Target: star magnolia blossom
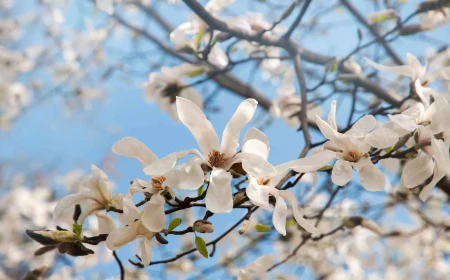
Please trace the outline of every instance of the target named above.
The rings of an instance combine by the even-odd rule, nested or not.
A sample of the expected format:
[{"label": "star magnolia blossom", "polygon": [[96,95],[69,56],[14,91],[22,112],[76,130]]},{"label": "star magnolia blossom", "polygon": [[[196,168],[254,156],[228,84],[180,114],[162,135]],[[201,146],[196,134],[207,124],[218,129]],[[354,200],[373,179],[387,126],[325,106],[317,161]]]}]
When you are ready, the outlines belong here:
[{"label": "star magnolia blossom", "polygon": [[[183,49],[187,47],[192,49],[196,49],[194,43],[190,40],[188,36],[198,36],[198,34],[203,34],[202,37],[208,41],[210,34],[204,34],[208,29],[209,27],[201,18],[196,15],[191,15],[188,19],[188,21],[182,24],[172,31],[170,35],[170,40],[174,43],[177,50]],[[210,14],[215,15],[219,14],[223,9],[232,4],[236,0],[210,0],[205,6],[205,10],[209,12]]]},{"label": "star magnolia blossom", "polygon": [[430,142],[432,146],[426,146],[422,148],[424,154],[420,154],[417,158],[407,162],[402,173],[402,182],[408,188],[413,188],[421,184],[433,175],[432,181],[427,184],[422,190],[419,196],[421,200],[425,201],[429,196],[433,188],[446,174],[450,174],[450,158],[449,154],[450,138],[450,105],[445,97],[435,93],[433,93],[434,102],[426,108],[422,103],[417,103],[406,110],[401,115],[389,115],[390,121],[408,133],[415,131],[415,136],[412,143],[408,143],[409,146],[426,142]]},{"label": "star magnolia blossom", "polygon": [[427,66],[422,66],[420,62],[413,54],[407,53],[406,57],[407,59],[407,64],[399,66],[387,66],[376,63],[367,58],[364,59],[373,67],[381,71],[392,72],[402,76],[406,76],[411,78],[413,82],[419,79],[421,86],[427,86],[436,79],[442,78],[446,75],[444,73],[450,72],[450,67],[443,68],[434,70],[427,69]]},{"label": "star magnolia blossom", "polygon": [[[335,157],[335,153],[331,151],[324,151],[307,158],[298,159],[275,166],[276,173],[272,175],[256,170],[247,172],[249,182],[246,193],[252,203],[265,209],[270,210],[269,195],[272,195],[276,200],[273,216],[273,224],[277,231],[283,235],[286,235],[286,224],[287,206],[285,199],[289,201],[293,211],[294,217],[300,226],[301,226],[311,233],[317,234],[318,230],[311,224],[303,218],[297,206],[297,201],[294,195],[288,191],[275,188],[284,176],[292,169],[300,173],[314,172],[321,168],[331,161]],[[242,152],[252,153],[261,157],[262,160],[267,160],[270,148],[267,137],[259,130],[254,128],[249,130],[244,138]]]},{"label": "star magnolia blossom", "polygon": [[[295,94],[296,90],[294,85],[295,75],[295,71],[293,67],[288,69],[284,75],[281,86],[276,93],[281,97],[272,100],[272,104],[270,108],[270,112],[273,117],[283,119],[287,123],[289,127],[294,128],[300,127],[301,123],[298,115],[301,109],[301,98]],[[322,115],[322,109],[312,104],[308,104],[308,118],[312,118],[316,115]]]},{"label": "star magnolia blossom", "polygon": [[108,236],[106,240],[106,244],[109,249],[114,251],[139,238],[143,239],[140,245],[142,263],[146,266],[149,265],[152,254],[152,250],[150,241],[157,233],[149,230],[144,224],[148,224],[144,221],[151,222],[147,220],[152,218],[150,217],[144,217],[143,212],[135,206],[130,193],[123,198],[123,214],[118,214],[118,217],[125,227],[113,230]]},{"label": "star magnolia blossom", "polygon": [[203,100],[199,93],[192,87],[186,85],[183,81],[183,77],[203,72],[205,70],[201,67],[185,63],[179,66],[173,67],[162,67],[160,73],[150,73],[148,82],[144,83],[145,95],[146,102],[156,101],[160,109],[163,111],[167,110],[174,121],[179,121],[179,119],[174,104],[177,96],[180,96],[190,100],[196,104],[199,108],[203,108]]},{"label": "star magnolia blossom", "polygon": [[[203,183],[204,179],[203,171],[200,166],[193,164],[192,161],[177,168],[170,168],[159,173],[153,173],[153,178],[148,182],[139,179],[135,179],[130,189],[131,194],[139,192],[148,192],[152,194],[150,201],[146,203],[143,212],[143,222],[148,229],[155,232],[159,232],[163,229],[166,222],[166,216],[164,210],[165,199],[160,194],[167,188],[190,189],[197,188]],[[131,158],[136,158],[140,163],[143,169],[160,160],[157,156],[143,143],[136,139],[131,137],[125,137],[113,145],[112,150],[114,153]],[[172,154],[177,160],[191,152],[185,151]]]},{"label": "star magnolia blossom", "polygon": [[334,183],[341,186],[349,182],[352,177],[352,167],[356,170],[359,176],[361,184],[364,188],[370,191],[376,191],[383,190],[386,182],[386,179],[382,172],[371,162],[368,153],[371,147],[382,149],[394,145],[398,139],[397,133],[385,127],[379,127],[375,129],[377,122],[373,116],[367,115],[358,120],[349,131],[344,134],[338,132],[335,118],[336,108],[336,101],[333,101],[328,118],[328,122],[326,122],[316,115],[316,122],[320,130],[325,137],[330,140],[324,144],[324,148],[336,152],[337,160],[333,168],[331,178]]},{"label": "star magnolia blossom", "polygon": [[[254,170],[262,170],[271,174],[275,172],[273,168],[267,161],[261,160],[260,157],[250,153],[237,153],[240,132],[252,118],[256,109],[257,101],[253,99],[244,100],[239,106],[224,129],[222,137],[222,143],[219,142],[218,136],[212,125],[201,110],[192,102],[179,96],[176,101],[178,114],[181,121],[191,132],[199,145],[201,152],[195,149],[186,152],[195,154],[199,157],[191,160],[192,164],[202,167],[208,171],[211,171],[210,180],[205,200],[207,209],[214,213],[227,213],[232,211],[233,203],[231,184],[232,176],[229,169],[236,163],[242,162],[243,168],[248,172]],[[160,174],[172,169],[180,158],[180,154],[174,153],[145,168],[144,170],[148,175],[152,175]]]},{"label": "star magnolia blossom", "polygon": [[77,193],[68,195],[59,200],[54,210],[54,218],[56,222],[63,222],[64,212],[70,208],[70,209],[77,204],[80,204],[82,212],[78,220],[78,224],[83,224],[86,217],[103,209],[107,210],[111,207],[119,207],[121,203],[121,195],[117,194],[113,196],[111,194],[111,185],[106,174],[93,164],[90,169],[92,174],[84,184],[84,190]]},{"label": "star magnolia blossom", "polygon": [[271,255],[263,255],[255,260],[251,263],[240,269],[237,279],[240,280],[249,280],[262,277],[266,274],[268,269],[274,265],[275,261],[275,257]]}]

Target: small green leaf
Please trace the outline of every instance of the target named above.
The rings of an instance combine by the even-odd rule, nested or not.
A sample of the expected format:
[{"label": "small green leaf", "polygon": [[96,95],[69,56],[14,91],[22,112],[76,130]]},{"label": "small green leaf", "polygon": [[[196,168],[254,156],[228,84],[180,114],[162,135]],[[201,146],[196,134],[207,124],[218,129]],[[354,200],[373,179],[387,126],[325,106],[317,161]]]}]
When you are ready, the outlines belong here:
[{"label": "small green leaf", "polygon": [[198,190],[198,196],[201,196],[203,194],[204,190],[204,185],[202,185]]},{"label": "small green leaf", "polygon": [[332,73],[337,71],[338,69],[338,65],[337,61],[336,61],[332,62],[332,63],[330,67],[330,72]]},{"label": "small green leaf", "polygon": [[328,165],[323,167],[319,169],[317,170],[319,171],[325,171],[329,170],[333,168],[333,166],[330,166]]},{"label": "small green leaf", "polygon": [[182,219],[178,218],[175,218],[169,223],[168,230],[170,232],[180,225],[182,223]]},{"label": "small green leaf", "polygon": [[261,224],[258,224],[254,226],[255,230],[259,232],[270,232],[271,230],[271,228],[265,225]]},{"label": "small green leaf", "polygon": [[208,251],[206,247],[206,243],[205,243],[204,239],[198,236],[196,236],[195,239],[196,248],[199,252],[204,258],[208,258]]},{"label": "small green leaf", "polygon": [[286,226],[293,226],[297,224],[297,222],[293,219],[291,219],[286,222]]},{"label": "small green leaf", "polygon": [[387,153],[391,151],[392,149],[392,147],[389,147],[382,149]]},{"label": "small green leaf", "polygon": [[78,224],[73,224],[73,233],[75,233],[78,239],[81,239],[81,235],[83,226]]},{"label": "small green leaf", "polygon": [[205,33],[205,30],[201,29],[196,35],[194,39],[194,46],[195,44],[197,51],[200,47],[200,45],[203,37]]}]

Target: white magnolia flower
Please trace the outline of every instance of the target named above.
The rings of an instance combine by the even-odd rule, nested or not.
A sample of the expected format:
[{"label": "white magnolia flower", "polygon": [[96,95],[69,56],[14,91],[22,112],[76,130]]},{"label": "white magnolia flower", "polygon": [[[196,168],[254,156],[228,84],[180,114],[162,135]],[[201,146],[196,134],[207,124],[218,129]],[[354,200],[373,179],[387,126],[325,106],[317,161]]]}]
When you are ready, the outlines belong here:
[{"label": "white magnolia flower", "polygon": [[408,132],[416,131],[413,143],[409,143],[409,146],[426,142],[430,142],[432,146],[426,146],[421,149],[425,152],[407,163],[402,174],[402,181],[405,186],[409,188],[413,188],[421,184],[433,175],[433,179],[422,190],[419,196],[422,201],[426,200],[429,196],[435,184],[441,180],[446,174],[450,174],[450,158],[449,154],[450,138],[450,105],[443,95],[433,94],[434,102],[426,108],[422,103],[417,103],[398,115],[393,115],[389,116],[391,122]]},{"label": "white magnolia flower", "polygon": [[435,10],[431,10],[424,13],[420,13],[419,16],[419,21],[422,28],[426,30],[431,30],[443,25],[444,25],[450,22],[450,8],[448,7],[442,7],[440,8]]},{"label": "white magnolia flower", "polygon": [[[194,43],[191,38],[197,36],[201,35],[203,40],[208,41],[210,34],[205,34],[209,27],[201,18],[194,14],[189,17],[187,21],[179,26],[174,30],[170,33],[170,39],[175,46],[175,50],[180,50],[186,48],[196,49],[196,47]],[[210,0],[205,6],[205,10],[211,14],[216,15],[222,11],[223,9],[232,4],[236,0]]]},{"label": "white magnolia flower", "polygon": [[381,71],[392,72],[402,76],[406,76],[411,78],[414,83],[417,80],[419,80],[422,86],[428,86],[432,82],[437,79],[441,79],[445,77],[445,73],[450,72],[450,67],[445,68],[441,69],[437,69],[433,70],[427,69],[427,65],[422,66],[420,62],[413,54],[407,53],[406,57],[407,59],[407,64],[399,66],[387,66],[376,63],[367,58],[364,59],[373,67]]},{"label": "white magnolia flower", "polygon": [[202,67],[197,66],[185,63],[179,66],[173,67],[162,67],[160,73],[150,73],[148,82],[144,83],[145,95],[146,101],[156,101],[160,109],[163,111],[167,110],[174,121],[179,121],[179,119],[174,105],[177,97],[178,96],[188,99],[195,103],[199,108],[203,108],[203,102],[202,98],[199,94],[193,87],[186,85],[183,81],[183,76],[188,76],[194,73],[198,73],[200,71],[204,71]]},{"label": "white magnolia flower", "polygon": [[[286,226],[287,206],[285,199],[291,204],[294,216],[299,225],[306,229],[310,233],[318,233],[318,231],[313,225],[303,218],[297,206],[297,200],[291,192],[275,188],[284,176],[292,169],[297,172],[302,173],[312,172],[316,171],[327,164],[336,156],[334,152],[328,151],[324,151],[310,157],[295,160],[275,166],[276,173],[272,175],[264,173],[264,170],[251,170],[247,171],[249,182],[246,193],[252,203],[265,209],[270,210],[269,197],[271,194],[276,200],[273,216],[273,224],[277,231],[286,236]],[[264,160],[267,160],[270,148],[267,137],[259,130],[253,128],[248,131],[244,137],[242,153],[252,153],[259,156]]]},{"label": "white magnolia flower", "polygon": [[[239,136],[241,131],[252,118],[256,109],[257,101],[253,99],[244,100],[239,106],[224,129],[222,137],[222,143],[219,142],[218,136],[212,125],[201,110],[192,102],[178,96],[176,102],[179,117],[181,121],[191,132],[199,145],[201,152],[194,149],[187,152],[195,154],[199,157],[191,160],[192,163],[202,167],[211,171],[210,181],[205,200],[207,209],[215,213],[227,213],[232,211],[233,203],[231,185],[232,176],[229,170],[235,162],[242,162],[243,167],[246,171],[259,169],[265,170],[269,173],[274,172],[273,167],[267,162],[261,159],[260,157],[250,153],[236,153],[239,146]],[[144,171],[149,175],[156,175],[172,169],[180,158],[177,154],[172,154],[149,166]]]},{"label": "white magnolia flower", "polygon": [[255,260],[251,263],[240,269],[238,276],[238,280],[249,280],[257,278],[264,276],[267,272],[268,269],[274,265],[275,261],[275,257],[271,255],[263,255]]},{"label": "white magnolia flower", "polygon": [[[159,173],[157,172],[152,174],[153,178],[148,182],[139,179],[135,179],[130,189],[131,194],[139,192],[148,192],[152,194],[150,201],[146,203],[143,212],[143,216],[145,225],[150,231],[158,232],[163,229],[166,221],[166,216],[164,211],[165,199],[160,195],[166,188],[191,189],[200,187],[204,180],[203,170],[193,160],[177,168],[173,168],[165,169]],[[145,144],[134,138],[130,137],[125,137],[113,145],[112,150],[114,153],[131,158],[136,158],[140,163],[143,169],[148,166],[156,162],[160,162],[158,158]],[[188,154],[190,151],[172,153],[169,159],[173,156],[178,160]]]},{"label": "white magnolia flower", "polygon": [[316,122],[323,135],[330,140],[324,144],[324,148],[336,152],[337,160],[332,171],[332,182],[341,186],[349,182],[352,177],[352,169],[356,170],[359,176],[361,185],[366,189],[370,191],[376,191],[383,190],[386,182],[384,174],[372,163],[368,154],[371,147],[380,148],[378,149],[389,147],[395,144],[398,139],[398,134],[388,128],[382,127],[375,128],[377,124],[375,118],[371,115],[367,115],[358,120],[349,131],[344,134],[338,132],[335,118],[336,108],[336,101],[333,101],[328,118],[328,122],[326,122],[316,115]]},{"label": "white magnolia flower", "polygon": [[130,193],[123,198],[123,214],[118,214],[119,220],[126,226],[121,228],[113,230],[107,237],[106,244],[109,249],[114,251],[139,238],[143,239],[142,240],[140,245],[142,264],[146,266],[151,262],[152,250],[150,241],[157,233],[149,230],[145,225],[153,222],[148,220],[149,217],[144,217],[143,212],[135,206]]},{"label": "white magnolia flower", "polygon": [[[296,95],[296,89],[294,85],[295,77],[295,69],[292,67],[285,72],[280,88],[276,91],[280,98],[273,99],[272,104],[269,110],[272,116],[276,118],[280,118],[287,122],[289,127],[294,128],[300,128],[301,122],[298,116],[301,110],[301,99],[299,95]],[[314,118],[315,115],[322,115],[322,109],[314,104],[308,104],[308,118]]]},{"label": "white magnolia flower", "polygon": [[80,204],[82,211],[78,221],[79,224],[83,224],[86,217],[94,213],[96,213],[104,209],[107,210],[111,207],[119,206],[121,202],[121,195],[119,194],[112,196],[111,191],[111,185],[106,174],[93,164],[90,169],[92,174],[84,184],[84,189],[77,193],[68,195],[59,200],[54,210],[54,218],[56,222],[60,222],[63,217],[66,210],[70,209],[77,204]]}]

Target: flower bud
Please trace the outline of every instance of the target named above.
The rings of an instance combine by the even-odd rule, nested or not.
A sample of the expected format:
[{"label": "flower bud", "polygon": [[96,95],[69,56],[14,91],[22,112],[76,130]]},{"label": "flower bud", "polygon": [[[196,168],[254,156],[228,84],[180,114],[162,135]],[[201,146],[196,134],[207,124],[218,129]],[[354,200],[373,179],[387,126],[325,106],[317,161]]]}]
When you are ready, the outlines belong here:
[{"label": "flower bud", "polygon": [[195,232],[204,233],[212,233],[214,230],[214,228],[211,222],[204,220],[197,220],[194,224],[193,228]]},{"label": "flower bud", "polygon": [[42,230],[40,231],[26,230],[27,235],[34,240],[43,245],[57,245],[64,242],[73,242],[77,240],[77,236],[75,233],[68,231],[60,231]]},{"label": "flower bud", "polygon": [[245,220],[239,230],[239,234],[241,235],[245,233],[246,233],[251,226],[251,224],[250,220]]},{"label": "flower bud", "polygon": [[360,226],[365,228],[379,235],[383,234],[383,232],[381,228],[373,221],[369,219],[363,218],[365,217],[355,216],[351,216],[353,217],[348,217],[344,218],[343,222],[343,226],[347,228],[355,228],[356,226]]},{"label": "flower bud", "polygon": [[234,206],[238,206],[244,203],[245,201],[246,195],[245,197],[245,193],[246,192],[243,191],[239,192],[234,196],[233,203]]}]

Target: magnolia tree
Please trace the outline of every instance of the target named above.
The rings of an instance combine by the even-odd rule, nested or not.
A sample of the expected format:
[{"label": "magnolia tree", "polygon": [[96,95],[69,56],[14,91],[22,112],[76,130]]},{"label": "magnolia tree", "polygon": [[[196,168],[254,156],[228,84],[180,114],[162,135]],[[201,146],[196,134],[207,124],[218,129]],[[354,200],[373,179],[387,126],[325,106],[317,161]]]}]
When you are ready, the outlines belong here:
[{"label": "magnolia tree", "polygon": [[[449,202],[450,198],[450,55],[449,42],[450,0],[411,1],[311,1],[156,0],[0,1],[0,26],[0,124],[6,145],[2,144],[0,260],[1,279],[258,279],[448,279],[450,244]],[[119,110],[131,113],[123,127],[143,118],[138,104],[144,102],[158,128],[150,130],[140,126],[149,141],[132,137],[133,132],[98,128],[108,152],[93,159],[88,151],[80,164],[57,152],[53,161],[34,169],[25,163],[42,161],[29,155],[20,161],[13,161],[23,154],[13,146],[18,138],[24,147],[43,137],[36,127],[53,126],[40,117],[50,112],[73,127],[83,115],[88,115],[86,126],[93,126],[96,114],[117,123],[116,110],[105,110],[118,98]],[[49,131],[76,148],[90,145],[86,135],[73,143],[66,128],[57,127]],[[136,92],[140,99],[132,101]]]}]

